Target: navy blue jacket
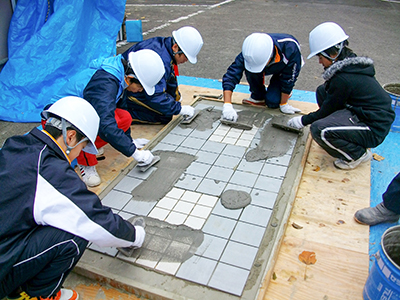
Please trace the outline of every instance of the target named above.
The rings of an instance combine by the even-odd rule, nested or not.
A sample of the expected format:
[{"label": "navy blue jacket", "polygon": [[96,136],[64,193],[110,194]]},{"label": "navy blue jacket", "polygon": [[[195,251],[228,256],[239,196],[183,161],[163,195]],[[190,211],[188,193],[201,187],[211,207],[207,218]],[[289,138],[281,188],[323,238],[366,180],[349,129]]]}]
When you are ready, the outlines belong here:
[{"label": "navy blue jacket", "polygon": [[95,193],[89,191],[70,164],[69,158],[52,137],[44,131],[34,128],[29,134],[22,136],[17,136],[7,139],[0,151],[0,180],[1,184],[0,203],[0,282],[13,266],[27,244],[29,235],[39,226],[51,226],[68,232],[103,247],[111,246],[116,247],[131,247],[135,239],[135,229],[131,224],[112,212],[110,208],[103,206]]},{"label": "navy blue jacket", "polygon": [[181,104],[179,101],[181,97],[180,93],[178,89],[178,84],[174,69],[174,60],[172,48],[172,37],[154,37],[135,44],[121,55],[126,59],[128,59],[128,54],[132,51],[136,52],[136,51],[144,49],[150,49],[159,54],[164,64],[165,69],[165,73],[163,77],[155,87],[155,93],[150,97],[145,91],[137,93],[127,93],[127,98],[123,100],[127,102],[121,106],[131,108],[130,102],[136,105],[142,105],[159,114],[168,117],[179,114],[181,108]]},{"label": "navy blue jacket", "polygon": [[[281,90],[282,93],[290,94],[294,86],[300,72],[303,62],[298,41],[291,35],[287,34],[267,34],[272,38],[274,45],[275,60],[266,66],[260,73],[264,73],[266,75],[279,75]],[[240,81],[245,70],[243,54],[241,52],[227,70],[222,79],[223,90],[228,90],[233,91],[235,87]]]},{"label": "navy blue jacket", "polygon": [[343,60],[336,62],[324,71],[323,77],[326,81],[324,85],[327,95],[323,102],[321,107],[316,111],[302,117],[302,121],[303,125],[311,124],[315,121],[324,118],[336,111],[348,108],[357,115],[358,119],[366,124],[371,130],[380,142],[386,137],[395,118],[395,114],[391,107],[391,99],[387,92],[384,90],[375,78],[375,70],[371,59],[364,57],[350,57]]},{"label": "navy blue jacket", "polygon": [[122,55],[111,57],[93,61],[89,68],[71,77],[52,100],[54,102],[63,97],[70,96],[77,96],[85,99],[94,107],[100,118],[99,136],[114,148],[128,157],[132,155],[136,149],[131,137],[124,133],[122,129],[118,128],[115,118],[115,110],[117,107],[117,102],[122,93],[127,86],[124,79],[125,73],[124,67],[121,61]]}]

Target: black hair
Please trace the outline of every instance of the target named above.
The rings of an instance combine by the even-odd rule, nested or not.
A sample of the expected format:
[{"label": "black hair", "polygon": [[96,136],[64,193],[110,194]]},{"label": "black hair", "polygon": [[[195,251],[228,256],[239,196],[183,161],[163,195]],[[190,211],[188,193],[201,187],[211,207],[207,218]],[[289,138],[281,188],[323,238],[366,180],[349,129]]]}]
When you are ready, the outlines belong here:
[{"label": "black hair", "polygon": [[[123,65],[124,69],[124,73],[127,77],[128,76],[131,74],[135,74],[133,70],[128,61],[123,58],[122,57],[121,61]],[[128,77],[130,84],[135,83],[141,85],[140,81],[137,79],[132,77]]]},{"label": "black hair", "polygon": [[[338,57],[337,56],[337,60],[342,60],[350,56],[353,56],[354,53],[353,52],[350,48],[348,48],[349,43],[348,40],[344,40],[346,41],[343,41],[343,47]],[[323,51],[325,53],[330,56],[335,56],[337,55],[339,50],[340,50],[340,43],[327,49]]]}]

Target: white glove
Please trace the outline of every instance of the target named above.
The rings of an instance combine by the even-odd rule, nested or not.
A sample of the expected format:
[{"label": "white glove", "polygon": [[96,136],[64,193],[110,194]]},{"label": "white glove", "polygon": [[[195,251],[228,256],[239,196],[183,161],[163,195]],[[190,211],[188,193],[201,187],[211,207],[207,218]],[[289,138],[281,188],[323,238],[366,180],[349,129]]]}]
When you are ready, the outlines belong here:
[{"label": "white glove", "polygon": [[140,150],[136,149],[132,156],[138,163],[139,166],[142,166],[149,165],[152,161],[154,157],[152,153],[148,150]]},{"label": "white glove", "polygon": [[135,230],[135,240],[132,245],[132,247],[139,248],[142,246],[145,239],[145,235],[146,235],[144,228],[141,226],[134,226]]},{"label": "white glove", "polygon": [[139,138],[137,139],[133,139],[133,142],[138,149],[139,147],[139,149],[144,147],[149,141],[148,139],[143,138]]},{"label": "white glove", "polygon": [[195,110],[192,106],[187,105],[183,105],[181,108],[181,110],[179,114],[184,116],[185,118],[189,118],[193,117]]},{"label": "white glove", "polygon": [[280,105],[280,111],[285,114],[292,114],[296,113],[301,112],[301,110],[290,105],[291,104],[285,103],[287,104]]},{"label": "white glove", "polygon": [[223,118],[224,119],[235,122],[237,121],[238,117],[237,113],[233,107],[234,106],[230,103],[224,103],[223,106],[223,110],[222,114]]},{"label": "white glove", "polygon": [[287,125],[296,129],[302,129],[304,126],[302,122],[302,116],[298,116],[294,117],[288,120],[288,121]]}]

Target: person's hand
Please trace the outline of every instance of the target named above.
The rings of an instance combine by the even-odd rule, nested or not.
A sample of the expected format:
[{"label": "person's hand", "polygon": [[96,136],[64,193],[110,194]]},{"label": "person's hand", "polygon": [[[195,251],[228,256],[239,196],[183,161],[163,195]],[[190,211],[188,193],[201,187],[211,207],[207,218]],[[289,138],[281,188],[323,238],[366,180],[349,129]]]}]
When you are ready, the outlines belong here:
[{"label": "person's hand", "polygon": [[223,118],[224,119],[235,122],[237,121],[238,117],[237,113],[233,107],[234,106],[230,103],[224,103],[223,106],[223,110],[222,114]]},{"label": "person's hand", "polygon": [[285,103],[287,104],[280,105],[280,111],[285,114],[294,114],[300,112],[301,112],[301,110],[290,105],[291,104]]},{"label": "person's hand", "polygon": [[138,166],[144,166],[149,165],[152,161],[154,157],[152,153],[148,150],[140,150],[136,149],[132,156],[138,163]]},{"label": "person's hand", "polygon": [[191,106],[187,105],[183,105],[181,108],[181,110],[179,114],[184,116],[184,118],[189,119],[192,117],[193,117],[194,113],[195,113],[195,109]]},{"label": "person's hand", "polygon": [[139,248],[142,246],[145,239],[145,235],[146,235],[144,228],[145,227],[135,225],[134,227],[135,229],[135,240],[133,243],[132,247],[134,247],[134,249]]},{"label": "person's hand", "polygon": [[136,148],[140,148],[139,149],[144,147],[149,141],[148,139],[143,138],[139,138],[137,139],[133,139],[133,143],[135,144]]},{"label": "person's hand", "polygon": [[302,129],[304,126],[302,122],[302,116],[298,116],[294,117],[288,120],[288,121],[287,125],[296,129]]}]

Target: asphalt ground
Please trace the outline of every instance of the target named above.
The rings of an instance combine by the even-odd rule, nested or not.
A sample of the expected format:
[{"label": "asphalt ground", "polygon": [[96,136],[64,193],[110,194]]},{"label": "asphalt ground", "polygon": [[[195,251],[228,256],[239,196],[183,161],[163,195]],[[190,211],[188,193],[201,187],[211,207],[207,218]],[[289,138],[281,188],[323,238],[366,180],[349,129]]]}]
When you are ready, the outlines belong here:
[{"label": "asphalt ground", "polygon": [[[188,62],[179,66],[179,74],[185,76],[216,79],[221,79],[226,70],[241,50],[242,43],[246,36],[254,32],[279,33],[289,33],[296,37],[300,43],[305,62],[294,89],[313,91],[323,82],[320,76],[323,70],[315,57],[309,60],[305,59],[309,53],[308,33],[317,25],[326,21],[331,21],[339,23],[349,36],[350,48],[360,56],[368,56],[375,61],[376,77],[381,84],[400,81],[400,1],[360,0],[339,0],[335,1],[325,0],[281,0],[277,1],[255,0],[246,1],[238,0],[215,1],[209,0],[190,1],[176,0],[172,1],[154,0],[127,0],[126,11],[126,19],[142,19],[143,39],[158,36],[170,36],[172,31],[186,25],[191,25],[198,29],[204,39],[204,45],[198,56],[198,63],[194,66]],[[34,123],[16,123],[0,121],[0,145],[10,136],[25,133],[38,124]],[[125,51],[131,44],[127,44],[117,48],[117,54]]]}]

